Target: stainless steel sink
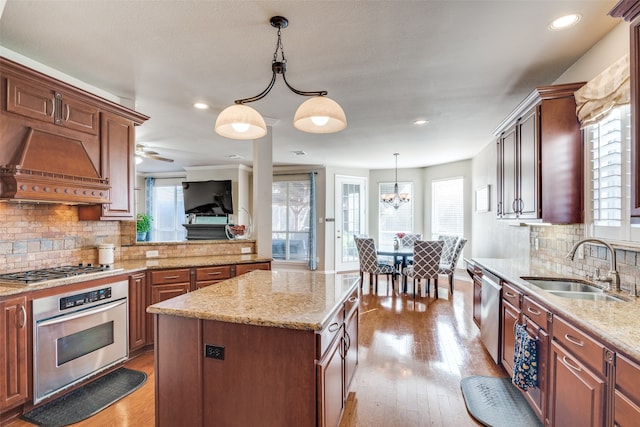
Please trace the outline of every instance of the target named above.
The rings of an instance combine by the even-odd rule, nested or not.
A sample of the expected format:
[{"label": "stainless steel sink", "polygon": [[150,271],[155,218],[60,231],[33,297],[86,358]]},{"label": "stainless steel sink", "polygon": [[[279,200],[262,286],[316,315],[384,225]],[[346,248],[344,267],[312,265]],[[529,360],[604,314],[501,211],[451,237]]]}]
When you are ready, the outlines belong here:
[{"label": "stainless steel sink", "polygon": [[577,280],[567,279],[552,279],[530,278],[523,278],[524,280],[544,290],[552,292],[554,291],[561,292],[570,292],[593,293],[603,293],[603,289],[597,287]]},{"label": "stainless steel sink", "polygon": [[525,277],[520,278],[541,289],[560,297],[576,299],[580,299],[598,301],[625,301],[625,299],[605,293],[603,289],[585,282],[579,279],[553,278]]},{"label": "stainless steel sink", "polygon": [[625,300],[621,298],[611,295],[600,292],[601,293],[591,292],[576,292],[552,291],[549,292],[553,294],[562,297],[575,299],[579,299],[599,301],[611,301],[624,302]]}]

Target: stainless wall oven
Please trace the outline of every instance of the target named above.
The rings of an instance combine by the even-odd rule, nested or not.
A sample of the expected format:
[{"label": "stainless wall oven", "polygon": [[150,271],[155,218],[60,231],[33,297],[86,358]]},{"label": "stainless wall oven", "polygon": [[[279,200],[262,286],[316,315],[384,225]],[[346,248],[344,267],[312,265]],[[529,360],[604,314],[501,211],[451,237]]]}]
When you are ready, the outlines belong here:
[{"label": "stainless wall oven", "polygon": [[97,287],[33,300],[34,350],[34,404],[111,366],[125,360],[128,356],[128,311],[127,307],[128,289],[128,281],[121,281]]}]

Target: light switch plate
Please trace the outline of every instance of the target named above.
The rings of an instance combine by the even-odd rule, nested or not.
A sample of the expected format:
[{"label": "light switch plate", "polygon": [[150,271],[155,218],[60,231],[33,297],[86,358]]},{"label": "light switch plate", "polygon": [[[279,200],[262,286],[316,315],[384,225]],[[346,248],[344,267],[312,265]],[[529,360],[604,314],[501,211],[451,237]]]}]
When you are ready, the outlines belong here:
[{"label": "light switch plate", "polygon": [[246,254],[251,253],[251,248],[249,247],[242,247],[241,249],[241,253]]},{"label": "light switch plate", "polygon": [[146,251],[146,257],[148,258],[157,257],[159,256],[159,252],[156,250],[149,250],[151,251]]}]

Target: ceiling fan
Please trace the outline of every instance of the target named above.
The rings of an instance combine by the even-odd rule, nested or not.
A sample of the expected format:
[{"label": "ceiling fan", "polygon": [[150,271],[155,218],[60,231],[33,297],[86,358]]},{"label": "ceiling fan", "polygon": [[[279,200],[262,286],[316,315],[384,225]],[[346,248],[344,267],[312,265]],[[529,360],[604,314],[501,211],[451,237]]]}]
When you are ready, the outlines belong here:
[{"label": "ceiling fan", "polygon": [[140,144],[136,144],[135,155],[144,158],[168,162],[174,162],[174,160],[172,159],[160,156],[158,152],[151,150]]}]

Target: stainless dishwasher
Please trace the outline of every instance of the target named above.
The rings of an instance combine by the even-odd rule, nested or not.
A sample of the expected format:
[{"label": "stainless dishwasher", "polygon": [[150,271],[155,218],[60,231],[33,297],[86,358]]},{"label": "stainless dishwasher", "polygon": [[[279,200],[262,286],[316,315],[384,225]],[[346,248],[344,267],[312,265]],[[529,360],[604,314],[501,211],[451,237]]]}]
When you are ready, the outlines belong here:
[{"label": "stainless dishwasher", "polygon": [[499,364],[501,325],[500,317],[501,317],[500,303],[502,286],[500,278],[483,269],[482,274],[481,301],[481,340],[494,361]]}]

